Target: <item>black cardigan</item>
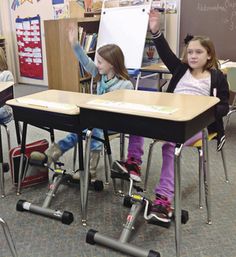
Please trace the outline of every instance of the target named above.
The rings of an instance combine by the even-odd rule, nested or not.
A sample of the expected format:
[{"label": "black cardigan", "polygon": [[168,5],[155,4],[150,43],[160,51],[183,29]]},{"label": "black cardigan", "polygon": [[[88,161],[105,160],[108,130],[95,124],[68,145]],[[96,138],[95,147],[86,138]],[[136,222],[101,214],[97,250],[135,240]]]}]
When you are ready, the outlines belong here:
[{"label": "black cardigan", "polygon": [[[216,69],[210,69],[211,77],[211,82],[210,95],[213,96],[213,91],[217,92],[216,96],[221,100],[216,106],[215,111],[215,115],[216,121],[208,126],[209,133],[213,132],[217,132],[219,139],[224,135],[223,116],[227,115],[229,108],[229,103],[228,105],[229,97],[229,87],[226,79],[224,74],[220,70]],[[162,33],[158,38],[153,38],[153,41],[160,57],[163,62],[167,67],[172,75],[172,77],[167,88],[167,92],[174,92],[177,84],[189,67],[188,65],[184,63],[173,53],[163,35]]]}]

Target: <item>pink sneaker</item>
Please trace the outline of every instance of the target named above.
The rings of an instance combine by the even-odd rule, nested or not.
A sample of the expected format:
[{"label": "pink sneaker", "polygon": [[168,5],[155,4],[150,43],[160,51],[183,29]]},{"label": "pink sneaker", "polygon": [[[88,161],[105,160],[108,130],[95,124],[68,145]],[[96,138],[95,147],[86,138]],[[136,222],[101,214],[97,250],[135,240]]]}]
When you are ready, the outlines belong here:
[{"label": "pink sneaker", "polygon": [[151,213],[152,213],[157,216],[155,217],[159,220],[163,222],[169,222],[173,214],[173,209],[171,206],[171,204],[167,197],[163,196],[159,194],[156,194],[156,198],[153,202],[151,208]]}]

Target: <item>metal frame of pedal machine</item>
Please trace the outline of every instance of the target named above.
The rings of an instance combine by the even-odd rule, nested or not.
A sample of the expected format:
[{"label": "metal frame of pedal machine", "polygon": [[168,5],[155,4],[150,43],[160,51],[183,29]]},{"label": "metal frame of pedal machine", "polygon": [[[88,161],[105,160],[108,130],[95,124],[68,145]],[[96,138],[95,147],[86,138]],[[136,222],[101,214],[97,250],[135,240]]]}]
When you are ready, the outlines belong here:
[{"label": "metal frame of pedal machine", "polygon": [[[52,182],[49,187],[49,191],[47,192],[46,197],[42,205],[42,206],[37,205],[21,199],[17,202],[16,206],[16,210],[21,212],[26,211],[46,217],[54,219],[60,221],[64,224],[69,225],[73,222],[74,218],[72,213],[68,211],[64,211],[56,210],[49,208],[51,203],[57,192],[60,185],[64,183],[68,184],[73,183],[81,186],[81,181],[75,178],[74,173],[83,171],[83,162],[80,154],[79,165],[79,169],[76,171],[68,171],[61,167],[65,165],[60,162],[55,163],[53,168],[47,167],[47,157],[45,154],[41,154],[40,159],[38,155],[35,159],[32,155],[29,161],[29,165],[41,166],[41,167],[45,166],[54,173]],[[92,185],[95,191],[103,191],[103,182],[98,180],[92,182],[89,179],[89,185]],[[25,122],[23,125],[23,137],[22,135],[23,147],[25,146],[25,141],[26,135],[27,125]],[[39,127],[50,132],[51,142],[54,142],[54,134],[53,129],[45,127]],[[78,142],[78,146],[81,152],[83,152],[82,141],[82,135],[77,137],[81,139]],[[20,191],[20,183],[18,183],[18,195]],[[18,134],[18,139],[20,143],[20,137]],[[24,147],[21,153],[24,154]],[[21,165],[20,163],[20,170],[22,170]]]},{"label": "metal frame of pedal machine", "polygon": [[[124,197],[124,206],[130,207],[130,211],[126,218],[126,222],[120,236],[119,240],[98,233],[98,231],[91,229],[87,232],[86,242],[93,245],[98,244],[117,251],[127,254],[131,256],[140,257],[159,257],[161,256],[159,252],[152,250],[146,250],[142,248],[136,246],[129,243],[136,222],[139,216],[143,211],[143,216],[146,221],[150,224],[158,225],[163,227],[170,228],[171,222],[175,217],[174,213],[172,216],[167,222],[160,221],[156,215],[152,213],[149,213],[152,202],[143,195],[143,191],[141,187],[137,186],[134,182],[130,177],[128,173],[123,173],[115,171],[112,167],[111,172],[111,177],[115,182],[115,179],[119,179],[130,182],[129,189],[129,194]],[[181,223],[185,224],[188,220],[188,212],[182,209],[181,214]],[[89,131],[86,136],[86,149],[87,155],[89,152],[89,144],[91,136]],[[136,189],[137,193],[132,194],[132,189]],[[115,192],[117,187],[114,187]],[[87,167],[89,166],[87,162]]]},{"label": "metal frame of pedal machine", "polygon": [[[132,179],[130,179],[130,184],[129,195],[124,197],[124,206],[131,207],[128,216],[127,214],[126,222],[120,236],[118,240],[101,234],[97,231],[92,229],[89,230],[86,237],[86,242],[93,245],[98,244],[117,251],[133,256],[138,257],[161,257],[160,253],[153,250],[146,250],[142,248],[136,246],[129,243],[136,222],[139,216],[144,210],[144,218],[149,218],[147,214],[148,212],[148,208],[150,201],[139,193],[135,194],[132,194],[133,183],[134,183]],[[121,178],[120,175],[116,178]],[[126,181],[127,176],[125,176]],[[113,179],[115,178],[113,175]]]}]

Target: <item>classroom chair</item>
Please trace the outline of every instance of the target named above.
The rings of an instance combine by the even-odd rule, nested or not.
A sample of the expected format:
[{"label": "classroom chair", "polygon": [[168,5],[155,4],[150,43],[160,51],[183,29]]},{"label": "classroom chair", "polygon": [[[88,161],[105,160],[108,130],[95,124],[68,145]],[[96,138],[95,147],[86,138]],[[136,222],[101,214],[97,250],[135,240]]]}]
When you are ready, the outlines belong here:
[{"label": "classroom chair", "polygon": [[[199,208],[202,208],[202,199],[203,179],[203,156],[202,143],[202,139],[200,139],[190,146],[186,146],[189,147],[193,147],[197,149],[198,151],[199,165],[198,170],[199,168]],[[162,141],[156,140],[158,139],[153,139],[149,146],[149,150],[148,154],[146,171],[145,175],[144,186],[144,191],[148,190],[147,189],[147,186],[149,174],[151,163],[153,148],[156,143]],[[224,147],[222,147],[220,151],[225,175],[225,180],[227,184],[228,182],[228,174],[226,164],[224,151]],[[212,140],[216,139],[217,133],[210,133],[212,134],[208,134],[208,142],[212,141]]]},{"label": "classroom chair", "polygon": [[232,113],[236,112],[236,67],[230,67],[228,68],[227,69],[227,79],[229,86],[230,92],[231,90],[234,94],[234,96],[232,104],[231,103],[229,111],[226,117],[225,124],[225,130],[229,124],[230,118]]},{"label": "classroom chair", "polygon": [[8,226],[6,222],[0,217],[0,223],[2,227],[6,240],[10,249],[11,253],[13,257],[17,257],[18,255],[16,250],[15,245],[13,240]]},{"label": "classroom chair", "polygon": [[2,123],[1,125],[0,123],[0,131],[1,133],[1,128],[5,128],[4,129],[6,133],[7,137],[8,150],[10,151],[11,147],[10,132],[8,127],[7,124]]},{"label": "classroom chair", "polygon": [[[5,197],[5,193],[4,178],[4,173],[9,171],[9,167],[10,167],[8,162],[8,158],[7,156],[7,161],[4,162],[3,151],[3,149],[1,149],[2,153],[2,161],[1,159],[2,167],[3,171],[2,169],[1,179],[1,183],[0,187],[2,192],[1,191],[1,196],[4,197]],[[0,129],[1,145],[2,143],[1,148],[3,148],[2,135],[2,128],[4,128],[6,132],[8,148],[8,153],[10,153],[11,146],[10,141],[10,132],[7,125],[8,124],[0,123]]]}]

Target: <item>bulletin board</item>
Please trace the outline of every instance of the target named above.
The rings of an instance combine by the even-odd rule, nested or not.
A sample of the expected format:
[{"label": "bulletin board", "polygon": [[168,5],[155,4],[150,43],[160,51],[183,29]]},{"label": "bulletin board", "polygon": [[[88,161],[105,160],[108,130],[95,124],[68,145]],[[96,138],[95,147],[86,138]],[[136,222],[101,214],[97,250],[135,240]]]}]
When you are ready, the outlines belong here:
[{"label": "bulletin board", "polygon": [[148,26],[149,13],[151,5],[151,1],[142,5],[135,6],[131,6],[108,8],[102,8],[102,11],[99,29],[97,43],[97,48],[103,45],[112,43],[118,45],[122,50],[124,54],[126,67],[129,69],[137,69],[141,68],[146,35]]},{"label": "bulletin board", "polygon": [[34,17],[22,18],[16,18],[16,36],[18,49],[20,74],[23,78],[24,77],[43,80],[43,68],[42,47],[41,38],[40,19],[39,15]]}]

